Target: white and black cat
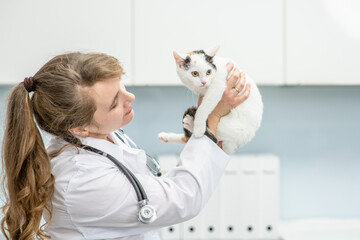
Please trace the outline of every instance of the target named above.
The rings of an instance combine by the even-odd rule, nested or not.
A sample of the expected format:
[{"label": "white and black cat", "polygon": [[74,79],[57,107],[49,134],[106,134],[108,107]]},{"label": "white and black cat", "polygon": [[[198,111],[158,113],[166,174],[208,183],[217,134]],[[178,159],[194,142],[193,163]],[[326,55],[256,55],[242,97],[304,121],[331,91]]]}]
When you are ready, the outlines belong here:
[{"label": "white and black cat", "polygon": [[[201,104],[196,110],[195,118],[185,114],[183,122],[185,129],[192,131],[195,137],[201,137],[206,132],[206,122],[209,115],[219,102],[226,87],[227,77],[232,74],[227,72],[226,64],[230,62],[234,64],[234,69],[238,67],[232,60],[215,56],[219,48],[217,45],[216,47],[206,50],[202,50],[194,51],[182,56],[174,52],[174,56],[177,68],[177,72],[184,85],[196,94],[204,96]],[[218,141],[222,141],[222,148],[227,153],[232,153],[240,147],[247,143],[255,136],[255,132],[259,129],[261,123],[263,111],[263,105],[260,93],[254,81],[246,74],[246,83],[251,84],[251,90],[248,99],[232,110],[226,116],[222,117],[218,125],[216,134]],[[172,143],[186,143],[187,137],[183,134],[168,133],[162,132],[158,136],[161,141]],[[239,94],[245,90],[245,88]]]}]

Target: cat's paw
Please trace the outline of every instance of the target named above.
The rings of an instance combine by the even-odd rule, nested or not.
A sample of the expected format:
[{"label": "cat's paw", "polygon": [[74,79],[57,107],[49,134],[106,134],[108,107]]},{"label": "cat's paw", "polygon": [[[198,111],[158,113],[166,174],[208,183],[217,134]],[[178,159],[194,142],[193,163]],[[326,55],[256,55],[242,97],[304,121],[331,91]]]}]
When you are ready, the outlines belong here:
[{"label": "cat's paw", "polygon": [[165,132],[162,132],[158,134],[158,139],[163,142],[167,143],[169,140],[169,134]]},{"label": "cat's paw", "polygon": [[193,132],[194,128],[194,118],[192,116],[188,115],[186,115],[183,119],[183,128],[187,129],[188,131]]},{"label": "cat's paw", "polygon": [[206,123],[202,124],[196,124],[196,123],[195,121],[193,135],[198,138],[203,136],[206,130]]}]

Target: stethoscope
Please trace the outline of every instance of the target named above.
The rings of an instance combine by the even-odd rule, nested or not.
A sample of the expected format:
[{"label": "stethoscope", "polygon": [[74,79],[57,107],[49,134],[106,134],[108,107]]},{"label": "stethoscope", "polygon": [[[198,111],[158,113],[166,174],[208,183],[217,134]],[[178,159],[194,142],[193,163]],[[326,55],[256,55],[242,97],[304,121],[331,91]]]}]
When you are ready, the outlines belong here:
[{"label": "stethoscope", "polygon": [[[147,159],[147,163],[146,163],[148,167],[151,171],[153,175],[159,177],[162,175],[161,170],[161,168],[157,160],[146,153],[145,152]],[[126,135],[122,129],[118,129],[118,130],[114,132],[117,137],[126,145],[129,147],[134,148],[141,149],[140,147],[133,142],[131,138]]]},{"label": "stethoscope", "polygon": [[[133,186],[135,190],[137,196],[140,209],[138,213],[138,220],[143,223],[147,224],[151,223],[156,220],[157,217],[155,208],[148,203],[149,201],[147,196],[141,184],[132,172],[119,161],[111,155],[104,152],[100,150],[90,146],[82,144],[81,147],[86,150],[102,155],[106,157],[112,161],[124,174]],[[157,161],[146,153],[147,159],[147,165],[155,176],[161,176],[160,167]],[[117,137],[125,144],[130,147],[131,147],[130,143],[137,148],[140,149],[123,131],[124,130],[120,129],[114,132]]]}]

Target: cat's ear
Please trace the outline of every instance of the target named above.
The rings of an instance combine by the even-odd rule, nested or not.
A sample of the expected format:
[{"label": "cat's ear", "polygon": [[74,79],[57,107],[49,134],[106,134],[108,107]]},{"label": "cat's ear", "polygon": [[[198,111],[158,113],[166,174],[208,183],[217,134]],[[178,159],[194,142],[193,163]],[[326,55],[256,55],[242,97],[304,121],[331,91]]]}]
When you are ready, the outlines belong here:
[{"label": "cat's ear", "polygon": [[173,51],[173,55],[175,60],[178,67],[180,68],[184,65],[185,61],[184,58],[181,57],[177,52]]},{"label": "cat's ear", "polygon": [[213,57],[215,56],[220,46],[218,44],[217,46],[204,50],[204,51],[208,56]]}]

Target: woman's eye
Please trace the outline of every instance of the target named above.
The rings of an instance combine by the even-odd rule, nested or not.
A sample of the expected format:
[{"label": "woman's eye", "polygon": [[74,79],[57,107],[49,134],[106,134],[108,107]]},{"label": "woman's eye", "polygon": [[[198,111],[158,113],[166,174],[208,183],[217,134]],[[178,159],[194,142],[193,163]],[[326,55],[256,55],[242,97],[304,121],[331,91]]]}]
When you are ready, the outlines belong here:
[{"label": "woman's eye", "polygon": [[193,77],[198,77],[199,75],[200,74],[196,71],[193,71],[192,74]]},{"label": "woman's eye", "polygon": [[117,103],[113,105],[111,109],[112,109],[116,108],[118,104]]},{"label": "woman's eye", "polygon": [[209,75],[211,74],[211,69],[207,70],[206,74]]}]

